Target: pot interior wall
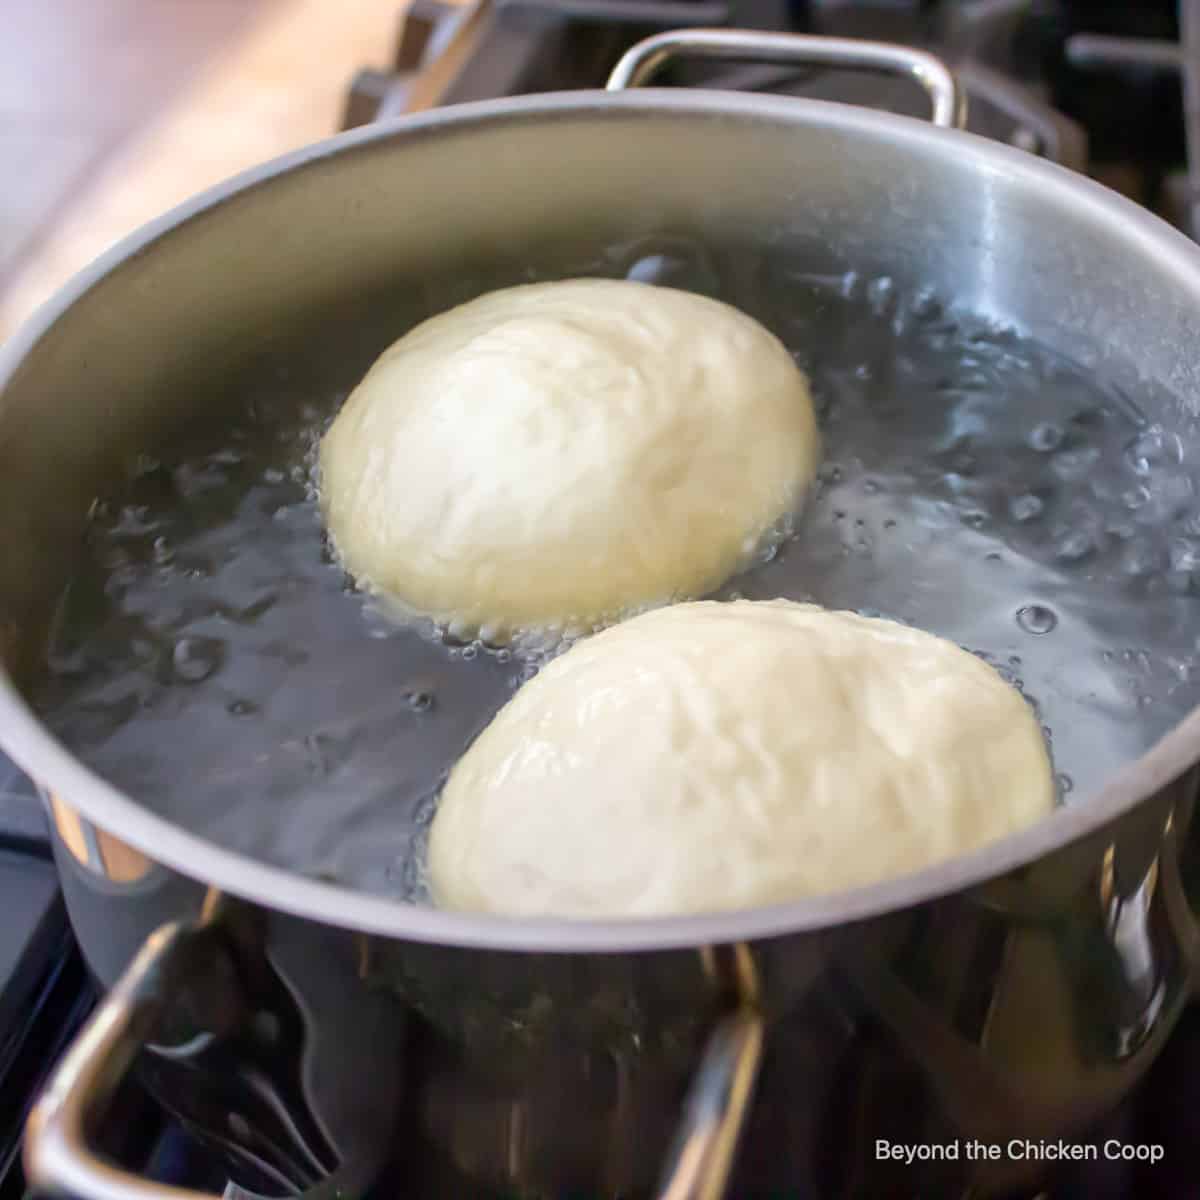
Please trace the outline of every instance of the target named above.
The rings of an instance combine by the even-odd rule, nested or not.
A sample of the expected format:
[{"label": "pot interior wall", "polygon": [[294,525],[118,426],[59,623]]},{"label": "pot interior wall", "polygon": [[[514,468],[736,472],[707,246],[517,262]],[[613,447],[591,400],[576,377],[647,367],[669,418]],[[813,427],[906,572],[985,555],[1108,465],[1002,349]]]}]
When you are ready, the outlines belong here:
[{"label": "pot interior wall", "polygon": [[789,262],[818,271],[887,275],[902,289],[923,288],[1026,331],[1130,384],[1148,380],[1174,425],[1194,417],[1200,364],[1200,270],[1182,241],[1159,244],[1130,216],[992,146],[836,107],[694,94],[673,102],[652,95],[566,98],[445,113],[318,149],[292,170],[262,176],[217,202],[207,202],[101,274],[36,338],[0,393],[0,645],[22,681],[37,661],[53,601],[69,573],[88,506],[144,453],[157,454],[190,429],[221,420],[263,381],[285,373],[348,388],[378,351],[414,320],[492,287],[521,280],[532,265],[544,274],[571,274],[607,248],[654,234],[689,235],[716,249],[787,247]]}]

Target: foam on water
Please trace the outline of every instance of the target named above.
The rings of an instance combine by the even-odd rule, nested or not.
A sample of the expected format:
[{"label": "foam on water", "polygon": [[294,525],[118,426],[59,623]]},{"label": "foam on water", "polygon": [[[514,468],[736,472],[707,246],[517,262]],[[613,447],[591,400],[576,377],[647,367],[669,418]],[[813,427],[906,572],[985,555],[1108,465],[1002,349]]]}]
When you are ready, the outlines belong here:
[{"label": "foam on water", "polygon": [[[762,599],[783,596],[895,618],[953,639],[989,661],[1027,695],[1049,732],[1063,802],[1083,803],[1113,769],[1141,753],[1200,700],[1200,493],[1197,468],[1179,431],[1147,421],[1138,405],[1044,345],[946,308],[930,292],[903,295],[890,279],[807,275],[783,261],[724,256],[678,237],[616,248],[589,271],[685,286],[734,303],[775,330],[811,377],[826,453],[818,484],[791,536],[773,537],[718,595]],[[61,735],[84,759],[158,811],[220,842],[281,865],[394,895],[423,896],[421,850],[444,773],[538,661],[473,635],[458,640],[396,616],[352,586],[324,538],[313,482],[314,446],[345,394],[325,394],[251,398],[244,421],[198,453],[171,464],[143,459],[127,493],[95,506],[83,564],[63,603],[40,703]]]}]

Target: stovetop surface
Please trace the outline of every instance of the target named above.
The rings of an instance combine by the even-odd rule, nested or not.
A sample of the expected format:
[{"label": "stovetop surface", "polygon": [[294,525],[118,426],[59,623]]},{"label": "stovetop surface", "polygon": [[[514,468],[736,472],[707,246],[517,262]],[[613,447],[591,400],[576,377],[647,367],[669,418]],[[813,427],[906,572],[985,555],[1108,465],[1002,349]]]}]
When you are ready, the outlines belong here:
[{"label": "stovetop surface", "polygon": [[[493,9],[457,70],[446,78],[434,102],[452,103],[498,95],[599,85],[624,49],[643,36],[674,24],[736,24],[903,41],[936,48],[966,73],[972,96],[972,129],[1095,174],[1187,227],[1186,142],[1178,69],[1156,66],[1079,66],[1071,61],[1069,38],[1078,33],[1179,42],[1180,26],[1172,0],[1059,0],[876,1],[836,0],[659,0],[507,0]],[[67,923],[49,849],[43,810],[33,786],[0,754],[0,1170],[0,1200],[15,1200],[26,1193],[17,1155],[20,1128],[31,1097],[91,1006],[95,996]],[[1200,1141],[1200,1008],[1188,1011],[1159,1063],[1140,1089],[1090,1137],[1162,1143],[1166,1152],[1161,1169],[1100,1161],[1052,1170],[1041,1193],[1055,1200],[1179,1200],[1200,1193],[1200,1163],[1192,1167]],[[144,1093],[122,1097],[118,1130],[105,1136],[110,1153],[152,1178],[219,1192],[229,1173],[191,1134],[166,1118]],[[800,72],[744,65],[719,69],[682,67],[662,81],[819,96],[923,115],[925,98],[909,84],[851,74]],[[390,73],[365,72],[355,81],[346,111],[351,124],[402,111],[414,81],[449,40],[448,13],[432,0],[417,0]],[[462,1185],[432,1159],[380,1181],[379,1195],[439,1196]]]},{"label": "stovetop surface", "polygon": [[21,1126],[33,1091],[91,1004],[90,991],[73,942],[50,853],[43,808],[30,783],[7,757],[0,755],[0,1044],[0,1199],[21,1187],[17,1158]]}]

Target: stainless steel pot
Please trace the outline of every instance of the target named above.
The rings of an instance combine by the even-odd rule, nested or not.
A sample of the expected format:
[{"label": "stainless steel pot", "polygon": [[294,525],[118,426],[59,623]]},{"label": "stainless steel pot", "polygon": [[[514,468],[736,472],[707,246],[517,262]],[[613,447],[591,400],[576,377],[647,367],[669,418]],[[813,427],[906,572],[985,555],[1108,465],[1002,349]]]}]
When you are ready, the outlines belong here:
[{"label": "stainless steel pot", "polygon": [[[362,365],[377,345],[317,345],[321,315],[356,304],[428,302],[426,282],[489,266],[497,277],[656,230],[690,231],[712,245],[785,246],[819,265],[890,275],[900,286],[933,285],[973,309],[1035,331],[1066,354],[1124,361],[1163,388],[1166,421],[1194,430],[1200,386],[1200,250],[1141,209],[1076,175],[951,129],[962,107],[951,75],[926,54],[867,43],[697,30],[644,42],[617,68],[609,93],[553,95],[452,108],[337,137],[241,176],[133,235],[71,284],[4,349],[0,370],[0,725],[6,748],[45,789],[69,913],[90,965],[111,993],[61,1065],[30,1121],[26,1165],[36,1188],[96,1200],[165,1193],[104,1163],[90,1141],[94,1121],[136,1057],[161,1097],[227,1150],[296,1192],[361,1188],[412,1128],[461,1176],[524,1194],[635,1194],[652,1184],[662,1119],[698,1057],[701,1064],[661,1195],[718,1196],[741,1124],[769,1127],[785,1155],[742,1163],[738,1195],[803,1178],[825,1196],[944,1193],[1003,1185],[1030,1174],[1029,1158],[894,1165],[876,1154],[876,1138],[924,1143],[1066,1136],[1126,1093],[1158,1053],[1191,989],[1197,951],[1194,811],[1200,714],[1191,717],[1099,793],[1015,837],[914,876],[837,896],[740,914],[634,922],[508,921],[425,910],[323,884],[242,858],[166,822],[92,773],[54,740],[24,702],[90,504],[138,453],[150,452],[287,360],[315,370],[333,354]],[[813,102],[701,92],[623,92],[676,52],[840,62],[907,72],[933,95],[935,124]],[[418,1023],[421,1062],[405,1064],[405,1021]],[[765,1043],[758,1105],[748,1104]]]}]

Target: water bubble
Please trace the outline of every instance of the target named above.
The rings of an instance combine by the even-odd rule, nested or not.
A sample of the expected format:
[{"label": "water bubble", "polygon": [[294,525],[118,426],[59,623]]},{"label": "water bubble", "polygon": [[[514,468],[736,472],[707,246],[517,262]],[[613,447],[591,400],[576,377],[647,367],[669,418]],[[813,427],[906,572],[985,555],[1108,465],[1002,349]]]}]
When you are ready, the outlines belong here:
[{"label": "water bubble", "polygon": [[190,463],[184,463],[176,467],[171,474],[177,492],[185,499],[191,499],[225,486],[228,481],[218,465],[210,464],[197,465]]},{"label": "water bubble", "polygon": [[1059,542],[1055,551],[1055,556],[1058,561],[1066,563],[1075,563],[1083,561],[1091,555],[1096,549],[1096,544],[1092,534],[1083,530],[1068,532]]},{"label": "water bubble", "polygon": [[1165,564],[1165,556],[1160,546],[1148,541],[1135,541],[1130,544],[1121,559],[1122,571],[1131,576],[1138,577],[1151,574],[1161,569]]},{"label": "water bubble", "polygon": [[252,702],[248,700],[239,698],[232,701],[226,705],[226,711],[233,716],[243,716],[250,715],[258,711],[258,707]]},{"label": "water bubble", "polygon": [[880,491],[880,485],[876,480],[868,479],[863,481],[863,491],[868,494],[874,494]]},{"label": "water bubble", "polygon": [[947,490],[956,496],[973,497],[976,493],[970,479],[956,472],[950,471],[943,476],[943,482]]},{"label": "water bubble", "polygon": [[221,665],[224,655],[223,643],[213,637],[189,636],[179,639],[172,652],[172,666],[175,676],[184,682],[197,683],[209,678]]},{"label": "water bubble", "polygon": [[1194,501],[1195,482],[1191,477],[1181,472],[1172,472],[1165,469],[1156,472],[1152,481],[1151,500],[1136,513],[1140,523],[1157,525],[1185,519]]},{"label": "water bubble", "polygon": [[1022,523],[1036,519],[1044,510],[1044,502],[1037,496],[1031,493],[1025,493],[1012,499],[1009,505],[1009,510],[1013,519]]},{"label": "water bubble", "polygon": [[1200,569],[1200,545],[1193,541],[1181,538],[1171,540],[1169,551],[1170,565],[1173,571],[1190,572]]},{"label": "water bubble", "polygon": [[887,530],[893,529],[897,527],[897,521],[892,518],[884,519],[883,528]]},{"label": "water bubble", "polygon": [[345,760],[348,753],[348,746],[329,734],[323,733],[312,733],[301,739],[305,757],[305,766],[312,775],[328,775]]},{"label": "water bubble", "polygon": [[972,528],[978,529],[983,527],[987,523],[988,515],[984,511],[977,509],[971,509],[962,513],[961,519],[967,525]]},{"label": "water bubble", "polygon": [[854,368],[853,373],[854,378],[863,382],[870,381],[873,376],[873,371],[871,365],[863,363]]},{"label": "water bubble", "polygon": [[1049,633],[1057,626],[1058,619],[1053,610],[1046,606],[1038,604],[1024,606],[1017,610],[1016,619],[1019,626],[1028,633],[1038,635]]},{"label": "water bubble", "polygon": [[1060,452],[1053,457],[1053,468],[1059,477],[1068,480],[1080,480],[1093,471],[1101,456],[1098,448],[1090,446]]},{"label": "water bubble", "polygon": [[1140,484],[1129,489],[1122,494],[1122,502],[1129,510],[1135,510],[1140,508],[1151,499],[1151,493],[1145,486]]},{"label": "water bubble", "polygon": [[460,645],[465,644],[472,638],[473,628],[470,623],[460,617],[455,617],[443,629],[443,640],[450,645]]},{"label": "water bubble", "polygon": [[870,280],[866,290],[868,303],[873,313],[878,316],[883,316],[889,311],[895,300],[895,285],[893,280],[886,275]]},{"label": "water bubble", "polygon": [[720,279],[708,253],[701,245],[681,238],[656,238],[650,243],[644,243],[632,251],[633,261],[625,271],[625,278],[631,281],[674,287],[714,296],[721,290]]},{"label": "water bubble", "polygon": [[162,536],[159,536],[154,539],[152,549],[154,561],[160,565],[166,566],[170,564],[174,557],[174,551],[169,545],[166,538]]},{"label": "water bubble", "polygon": [[1042,453],[1051,453],[1061,445],[1064,435],[1063,430],[1058,425],[1048,422],[1037,425],[1031,432],[1028,440],[1031,447],[1035,450]]},{"label": "water bubble", "polygon": [[916,292],[913,296],[910,305],[910,310],[914,317],[924,321],[933,320],[942,315],[943,307],[935,291],[931,288],[925,287]]},{"label": "water bubble", "polygon": [[1141,433],[1128,444],[1125,451],[1126,461],[1135,473],[1147,476],[1156,469],[1180,464],[1183,459],[1183,446],[1179,435],[1165,431],[1159,426],[1152,426]]},{"label": "water bubble", "polygon": [[155,530],[161,523],[158,518],[151,516],[147,505],[127,504],[120,509],[116,520],[112,527],[112,534],[122,537],[135,538]]},{"label": "water bubble", "polygon": [[1056,781],[1060,794],[1065,795],[1071,792],[1074,786],[1074,782],[1070,775],[1063,773],[1059,773],[1056,777]]},{"label": "water bubble", "polygon": [[430,711],[435,705],[435,693],[429,688],[415,688],[404,691],[403,696],[406,704],[412,711],[421,713]]},{"label": "water bubble", "polygon": [[479,649],[477,643],[472,643],[462,649],[461,656],[463,660],[470,661],[475,659],[478,655]]},{"label": "water bubble", "polygon": [[831,483],[837,483],[842,479],[843,473],[842,468],[837,463],[829,463],[822,467],[818,473],[818,477],[822,482]]},{"label": "water bubble", "polygon": [[482,623],[478,631],[478,640],[484,646],[490,649],[495,649],[508,646],[513,640],[512,633],[498,622],[491,621]]}]

